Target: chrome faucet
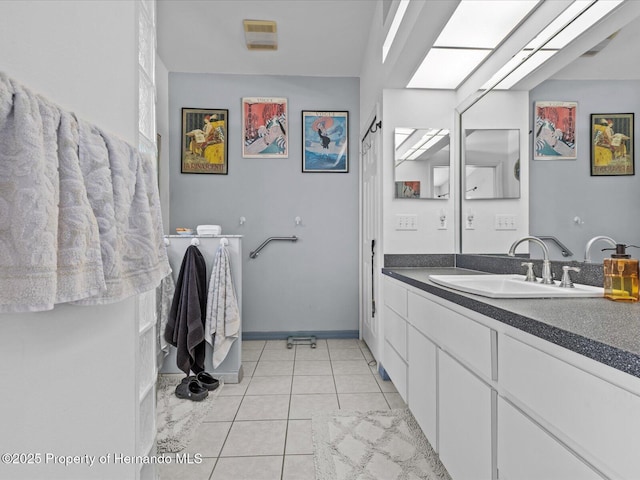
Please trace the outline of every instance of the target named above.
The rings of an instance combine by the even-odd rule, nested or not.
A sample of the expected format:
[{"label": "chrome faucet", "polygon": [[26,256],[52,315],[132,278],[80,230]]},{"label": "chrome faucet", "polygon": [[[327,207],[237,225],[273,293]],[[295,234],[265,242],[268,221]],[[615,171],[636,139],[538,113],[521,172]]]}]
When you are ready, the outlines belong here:
[{"label": "chrome faucet", "polygon": [[543,252],[543,261],[541,279],[541,283],[546,284],[554,284],[551,272],[551,267],[549,257],[549,251],[547,246],[542,240],[537,237],[531,236],[526,236],[514,242],[511,246],[508,253],[509,256],[515,256],[515,251],[518,245],[526,241],[530,241],[535,243],[539,245]]},{"label": "chrome faucet", "polygon": [[611,244],[611,246],[616,247],[616,241],[611,238],[607,236],[597,236],[590,239],[586,245],[585,249],[585,253],[584,260],[586,264],[591,262],[590,250],[592,246],[595,242],[599,240],[603,240]]}]

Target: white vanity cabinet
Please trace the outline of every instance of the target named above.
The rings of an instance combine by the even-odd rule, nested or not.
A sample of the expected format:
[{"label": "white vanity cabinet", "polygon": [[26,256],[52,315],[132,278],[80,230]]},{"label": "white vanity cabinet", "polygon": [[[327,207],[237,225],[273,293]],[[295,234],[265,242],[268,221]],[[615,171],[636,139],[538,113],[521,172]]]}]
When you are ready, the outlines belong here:
[{"label": "white vanity cabinet", "polygon": [[387,276],[384,283],[384,314],[386,351],[382,363],[395,383],[398,378],[408,406],[454,480],[590,480],[605,479],[640,480],[640,379],[508,325],[502,322]]},{"label": "white vanity cabinet", "polygon": [[[553,348],[546,352],[506,334],[501,337],[499,347],[499,362],[500,384],[503,388],[503,395],[520,408],[531,418],[546,429],[607,477],[634,480],[640,478],[640,456],[638,450],[640,443],[640,396],[612,382],[590,368],[594,361],[577,357],[575,365],[553,355]],[[591,477],[573,476],[578,480]],[[556,477],[565,480],[573,477]],[[629,376],[629,381],[638,380]]]}]

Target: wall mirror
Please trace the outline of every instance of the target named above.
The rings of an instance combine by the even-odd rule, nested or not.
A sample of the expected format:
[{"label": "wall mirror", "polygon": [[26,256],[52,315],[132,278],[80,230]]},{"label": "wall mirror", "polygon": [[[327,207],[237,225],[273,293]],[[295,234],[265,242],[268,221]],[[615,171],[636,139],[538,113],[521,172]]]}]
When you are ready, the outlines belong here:
[{"label": "wall mirror", "polygon": [[520,198],[520,176],[519,172],[520,158],[520,146],[519,129],[465,129],[463,157],[465,176],[464,182],[465,200],[482,199],[497,199]]},{"label": "wall mirror", "polygon": [[395,149],[394,162],[395,198],[445,200],[449,198],[450,186],[450,135],[449,130],[440,128],[421,128],[397,127],[394,133],[394,145]]}]

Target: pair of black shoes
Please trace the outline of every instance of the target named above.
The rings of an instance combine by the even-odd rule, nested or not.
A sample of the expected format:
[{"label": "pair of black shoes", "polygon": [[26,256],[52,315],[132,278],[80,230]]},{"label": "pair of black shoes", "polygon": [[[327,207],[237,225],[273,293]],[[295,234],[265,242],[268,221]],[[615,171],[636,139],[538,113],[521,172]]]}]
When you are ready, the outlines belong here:
[{"label": "pair of black shoes", "polygon": [[180,384],[176,387],[175,394],[178,398],[187,399],[194,401],[201,401],[207,398],[209,392],[217,389],[219,385],[219,381],[211,376],[209,373],[203,371],[194,376],[188,376],[184,378]]}]

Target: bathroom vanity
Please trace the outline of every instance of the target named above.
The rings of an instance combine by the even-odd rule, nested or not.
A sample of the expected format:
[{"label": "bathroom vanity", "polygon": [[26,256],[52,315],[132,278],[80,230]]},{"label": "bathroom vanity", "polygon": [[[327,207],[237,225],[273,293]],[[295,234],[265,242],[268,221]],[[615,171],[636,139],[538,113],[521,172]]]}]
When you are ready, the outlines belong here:
[{"label": "bathroom vanity", "polygon": [[463,293],[440,286],[429,280],[429,275],[479,273],[459,268],[384,268],[382,286],[384,329],[383,366],[454,480],[505,479],[557,480],[620,479],[640,479],[640,457],[636,454],[640,440],[640,304],[618,303],[602,298],[498,299]]}]

